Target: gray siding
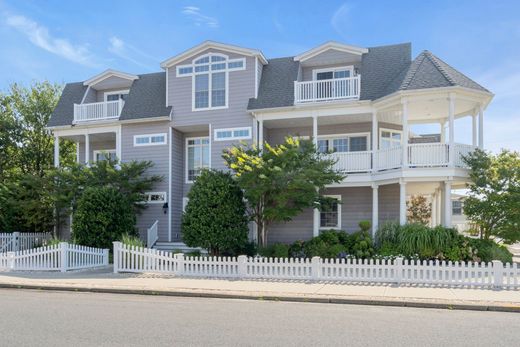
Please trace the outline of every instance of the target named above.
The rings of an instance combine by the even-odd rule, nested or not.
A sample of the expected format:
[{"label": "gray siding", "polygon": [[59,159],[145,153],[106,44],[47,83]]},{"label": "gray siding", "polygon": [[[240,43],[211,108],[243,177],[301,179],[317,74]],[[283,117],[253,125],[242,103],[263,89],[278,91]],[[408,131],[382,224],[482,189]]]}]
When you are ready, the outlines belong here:
[{"label": "gray siding", "polygon": [[97,101],[97,94],[96,90],[92,89],[93,88],[88,88],[83,102],[86,103],[93,103]]},{"label": "gray siding", "polygon": [[184,144],[185,142],[183,134],[173,128],[172,135],[172,194],[171,198],[172,204],[171,208],[172,216],[172,241],[179,241],[182,239],[181,232],[182,204],[182,199],[184,195],[183,187],[184,187],[185,172],[184,167]]},{"label": "gray siding", "polygon": [[295,217],[289,222],[283,222],[274,224],[269,227],[268,236],[268,241],[270,244],[277,243],[291,243],[298,240],[307,240],[313,237],[313,209],[307,209],[299,215]]},{"label": "gray siding", "polygon": [[[168,144],[164,145],[133,147],[133,135],[138,135],[158,133],[164,133],[168,134],[168,122],[149,122],[151,123],[125,124],[122,127],[122,161],[126,162],[134,160],[139,161],[152,161],[154,165],[147,173],[149,175],[162,175],[163,181],[156,184],[152,191],[164,192],[169,193],[168,184],[168,168],[169,164],[168,159],[169,147],[169,143],[171,139],[167,139]],[[137,225],[141,235],[146,235],[146,231],[157,219],[159,222],[159,241],[168,241],[168,214],[163,214],[162,203],[158,204],[147,204],[147,208],[138,216]]]},{"label": "gray siding", "polygon": [[[257,86],[258,90],[260,87],[260,83],[262,75],[263,69],[263,65],[257,58]],[[255,96],[256,98],[256,95]]]},{"label": "gray siding", "polygon": [[392,184],[390,185],[385,185],[379,186],[379,226],[386,222],[393,221],[399,221],[399,184]]}]

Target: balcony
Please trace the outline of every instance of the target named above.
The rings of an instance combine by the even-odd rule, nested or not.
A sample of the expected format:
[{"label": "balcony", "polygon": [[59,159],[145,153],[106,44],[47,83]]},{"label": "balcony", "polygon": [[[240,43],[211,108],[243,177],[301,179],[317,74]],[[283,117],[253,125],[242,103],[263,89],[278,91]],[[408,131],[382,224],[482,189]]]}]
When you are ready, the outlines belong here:
[{"label": "balcony", "polygon": [[350,99],[359,100],[360,92],[360,75],[356,75],[358,76],[352,77],[324,80],[319,80],[300,82],[295,81],[294,90],[294,103],[302,103],[328,101]]},{"label": "balcony", "polygon": [[79,104],[74,104],[74,122],[97,121],[103,120],[118,119],[120,115],[122,109],[124,105],[124,100],[120,99],[119,100],[102,102]]},{"label": "balcony", "polygon": [[452,151],[453,160],[450,162],[450,151],[449,144],[439,143],[430,143],[426,144],[409,144],[408,147],[406,161],[403,166],[403,151],[401,146],[396,147],[371,151],[347,152],[338,152],[327,155],[336,162],[335,166],[336,170],[347,173],[375,172],[403,168],[423,168],[446,167],[467,168],[462,158],[470,153],[477,148],[476,146],[455,143]]}]

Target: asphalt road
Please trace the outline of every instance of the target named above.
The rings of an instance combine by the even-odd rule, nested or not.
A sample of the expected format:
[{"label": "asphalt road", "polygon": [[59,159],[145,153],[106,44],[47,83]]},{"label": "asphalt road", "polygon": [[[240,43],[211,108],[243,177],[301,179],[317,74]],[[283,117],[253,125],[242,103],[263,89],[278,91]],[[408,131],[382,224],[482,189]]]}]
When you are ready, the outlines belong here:
[{"label": "asphalt road", "polygon": [[506,313],[348,305],[234,300],[127,295],[17,290],[0,290],[0,346],[179,346],[183,345],[212,346],[327,346],[332,345],[349,346],[520,346],[520,313]]}]

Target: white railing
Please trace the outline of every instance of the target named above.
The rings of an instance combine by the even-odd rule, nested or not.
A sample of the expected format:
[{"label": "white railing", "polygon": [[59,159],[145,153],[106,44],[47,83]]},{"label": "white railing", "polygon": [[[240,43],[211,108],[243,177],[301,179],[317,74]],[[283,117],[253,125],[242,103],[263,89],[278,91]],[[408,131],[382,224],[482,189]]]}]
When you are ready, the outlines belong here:
[{"label": "white railing", "polygon": [[411,167],[432,167],[447,166],[449,162],[449,148],[448,144],[440,143],[426,143],[422,144],[408,144],[408,165]]},{"label": "white railing", "polygon": [[402,148],[399,146],[395,147],[383,149],[376,151],[374,160],[375,170],[386,170],[400,168],[402,165]]},{"label": "white railing", "polygon": [[456,167],[467,168],[467,164],[463,161],[463,156],[467,156],[468,155],[476,149],[476,147],[471,145],[456,143],[455,142],[453,150],[454,158],[454,164]]},{"label": "white railing", "polygon": [[369,151],[360,151],[358,152],[337,152],[329,154],[329,158],[336,161],[335,167],[337,171],[348,172],[367,172],[372,169],[371,162],[372,153]]},{"label": "white railing", "polygon": [[159,239],[158,234],[158,220],[156,220],[151,227],[147,229],[147,244],[146,244],[148,248],[152,248],[158,240]]},{"label": "white railing", "polygon": [[102,120],[118,118],[125,102],[121,99],[118,100],[112,101],[91,103],[81,104],[74,104],[74,122],[89,121]]},{"label": "white railing", "polygon": [[56,245],[15,252],[0,253],[0,271],[58,271],[65,272],[69,270],[75,270],[93,268],[108,265],[108,258],[109,250],[70,244],[63,242]]},{"label": "white railing", "polygon": [[12,233],[0,233],[0,253],[5,252],[12,252],[29,249],[36,247],[41,246],[47,241],[51,239],[51,233],[26,233],[14,232]]},{"label": "white railing", "polygon": [[232,257],[187,257],[182,254],[173,254],[150,249],[124,245],[119,242],[114,242],[114,272],[150,272],[165,273],[183,276],[228,278],[284,279],[350,282],[428,284],[435,285],[516,288],[520,287],[520,268],[518,264],[504,264],[497,260],[490,263],[423,261],[415,261],[398,258],[393,260],[323,259],[315,256],[311,259],[259,258],[252,258],[244,256]]},{"label": "white railing", "polygon": [[324,80],[317,80],[300,82],[296,81],[294,83],[294,97],[295,103],[310,102],[344,99],[358,99],[360,95],[360,75],[353,77]]}]

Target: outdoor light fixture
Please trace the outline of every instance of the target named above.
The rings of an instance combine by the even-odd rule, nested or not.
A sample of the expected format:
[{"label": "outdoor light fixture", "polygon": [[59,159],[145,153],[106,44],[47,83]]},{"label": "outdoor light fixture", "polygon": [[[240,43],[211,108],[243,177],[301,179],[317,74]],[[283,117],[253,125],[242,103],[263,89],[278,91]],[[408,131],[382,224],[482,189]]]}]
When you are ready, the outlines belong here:
[{"label": "outdoor light fixture", "polygon": [[164,215],[165,214],[166,214],[168,210],[168,202],[165,202],[162,207]]}]

